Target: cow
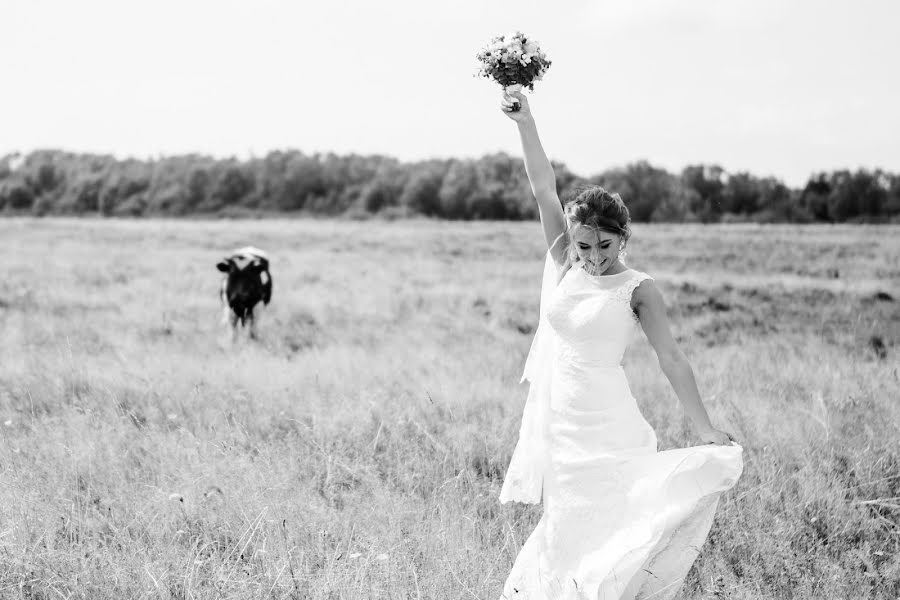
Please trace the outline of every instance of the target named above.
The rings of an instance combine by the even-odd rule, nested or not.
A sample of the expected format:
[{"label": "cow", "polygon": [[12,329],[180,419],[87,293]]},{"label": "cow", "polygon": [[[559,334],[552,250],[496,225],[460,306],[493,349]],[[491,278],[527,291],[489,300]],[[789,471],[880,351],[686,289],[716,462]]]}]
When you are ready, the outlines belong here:
[{"label": "cow", "polygon": [[269,305],[272,293],[272,278],[269,272],[269,259],[266,253],[252,246],[247,246],[236,250],[216,264],[217,269],[225,274],[220,290],[223,312],[223,321],[230,324],[232,343],[237,339],[239,323],[241,327],[249,325],[249,334],[252,340],[257,338],[256,324],[258,316],[254,311],[258,304]]}]

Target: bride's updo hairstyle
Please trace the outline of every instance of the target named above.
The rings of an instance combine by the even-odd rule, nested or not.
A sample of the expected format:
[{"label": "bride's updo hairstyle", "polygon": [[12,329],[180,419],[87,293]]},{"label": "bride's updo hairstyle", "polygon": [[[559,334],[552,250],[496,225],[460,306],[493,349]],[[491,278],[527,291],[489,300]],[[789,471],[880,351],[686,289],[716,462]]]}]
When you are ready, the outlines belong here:
[{"label": "bride's updo hairstyle", "polygon": [[[576,225],[581,225],[621,236],[622,248],[626,244],[631,235],[630,220],[630,212],[619,194],[609,192],[601,186],[591,186],[577,190],[575,197],[564,204],[563,208],[569,231]],[[567,267],[577,262],[577,253],[567,232],[565,241],[567,248]]]}]

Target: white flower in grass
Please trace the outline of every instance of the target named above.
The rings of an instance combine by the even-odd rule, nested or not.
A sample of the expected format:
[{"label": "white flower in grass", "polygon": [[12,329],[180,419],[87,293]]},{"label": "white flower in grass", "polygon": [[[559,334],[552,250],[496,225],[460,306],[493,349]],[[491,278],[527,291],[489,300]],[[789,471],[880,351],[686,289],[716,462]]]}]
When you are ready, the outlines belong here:
[{"label": "white flower in grass", "polygon": [[360,557],[362,553],[356,552],[354,553],[349,554],[349,559],[355,559]]}]

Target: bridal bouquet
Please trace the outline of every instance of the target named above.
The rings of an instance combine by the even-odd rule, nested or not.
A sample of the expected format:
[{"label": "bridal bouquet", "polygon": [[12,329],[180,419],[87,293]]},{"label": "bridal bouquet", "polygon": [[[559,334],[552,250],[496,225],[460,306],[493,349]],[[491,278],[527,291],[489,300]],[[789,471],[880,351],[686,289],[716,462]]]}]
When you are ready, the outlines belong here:
[{"label": "bridal bouquet", "polygon": [[[533,83],[542,79],[551,64],[535,40],[527,38],[520,32],[503,36],[499,36],[492,39],[490,44],[478,52],[476,58],[481,62],[481,67],[477,75],[491,79],[502,85],[507,92],[518,91],[525,87],[533,91]],[[512,110],[518,110],[517,102]]]}]

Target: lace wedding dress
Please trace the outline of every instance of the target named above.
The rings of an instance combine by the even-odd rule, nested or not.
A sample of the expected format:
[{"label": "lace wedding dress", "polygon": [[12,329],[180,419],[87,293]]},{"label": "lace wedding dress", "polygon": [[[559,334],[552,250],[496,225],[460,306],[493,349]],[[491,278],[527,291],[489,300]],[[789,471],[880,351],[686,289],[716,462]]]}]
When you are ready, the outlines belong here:
[{"label": "lace wedding dress", "polygon": [[544,502],[544,514],[517,557],[501,597],[506,600],[581,600],[670,599],[675,596],[709,531],[720,494],[733,486],[742,472],[742,447],[709,445],[657,452],[657,436],[639,411],[620,363],[626,348],[640,327],[629,301],[635,288],[650,276],[631,269],[609,276],[591,276],[576,264],[559,281],[555,263],[547,253],[541,303],[541,320],[522,376],[531,382],[518,441],[499,501]]}]

